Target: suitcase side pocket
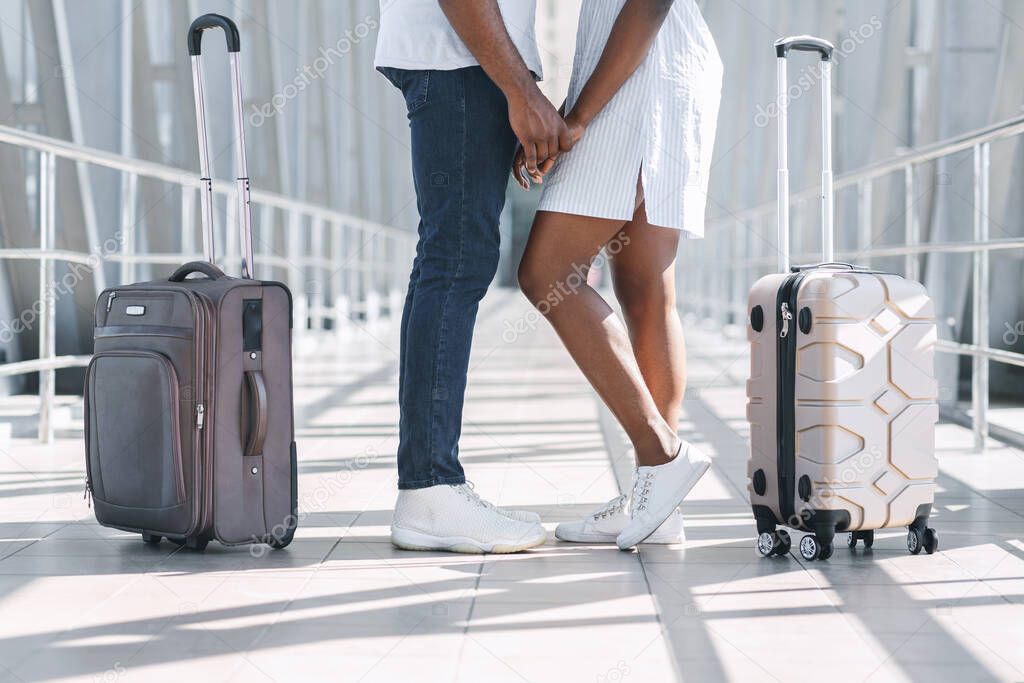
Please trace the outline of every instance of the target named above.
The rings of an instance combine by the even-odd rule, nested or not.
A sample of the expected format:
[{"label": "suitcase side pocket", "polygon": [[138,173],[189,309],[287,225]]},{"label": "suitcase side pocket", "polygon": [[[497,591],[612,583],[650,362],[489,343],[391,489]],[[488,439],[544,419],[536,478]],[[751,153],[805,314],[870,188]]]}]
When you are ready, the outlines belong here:
[{"label": "suitcase side pocket", "polygon": [[88,368],[86,385],[87,473],[90,488],[97,503],[97,517],[102,523],[129,528],[153,528],[153,511],[177,508],[187,501],[182,463],[180,416],[180,387],[174,366],[167,357],[155,352],[138,350],[103,351],[95,355]]}]

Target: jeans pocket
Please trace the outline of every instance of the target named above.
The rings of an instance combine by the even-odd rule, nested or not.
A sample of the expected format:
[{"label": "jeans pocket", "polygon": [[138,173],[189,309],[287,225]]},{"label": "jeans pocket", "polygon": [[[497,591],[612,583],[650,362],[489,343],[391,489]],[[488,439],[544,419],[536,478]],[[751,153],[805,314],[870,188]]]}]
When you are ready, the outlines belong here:
[{"label": "jeans pocket", "polygon": [[378,67],[378,69],[394,86],[402,91],[406,101],[408,113],[412,114],[421,108],[427,101],[430,70],[411,70],[388,67]]},{"label": "jeans pocket", "polygon": [[377,71],[383,75],[393,86],[399,89],[402,89],[401,79],[402,70],[391,67],[379,66],[381,67],[377,67]]}]

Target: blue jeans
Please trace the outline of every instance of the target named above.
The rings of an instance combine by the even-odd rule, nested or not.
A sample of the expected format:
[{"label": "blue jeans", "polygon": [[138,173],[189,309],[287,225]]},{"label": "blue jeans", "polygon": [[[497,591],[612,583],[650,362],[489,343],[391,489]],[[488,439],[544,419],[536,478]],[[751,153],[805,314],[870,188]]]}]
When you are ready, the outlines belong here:
[{"label": "blue jeans", "polygon": [[410,489],[465,482],[465,476],[457,456],[472,335],[479,304],[496,272],[499,256],[499,222],[517,139],[509,123],[506,97],[479,66],[448,71],[379,69],[405,96],[411,130],[412,168],[419,215],[419,237],[401,323],[399,399],[400,411],[398,459],[399,489]]}]

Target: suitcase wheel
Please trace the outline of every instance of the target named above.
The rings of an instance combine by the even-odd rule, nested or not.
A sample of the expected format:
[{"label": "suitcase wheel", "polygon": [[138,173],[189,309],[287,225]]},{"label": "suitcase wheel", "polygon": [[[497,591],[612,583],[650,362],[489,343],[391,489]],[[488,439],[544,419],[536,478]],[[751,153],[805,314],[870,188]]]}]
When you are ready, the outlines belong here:
[{"label": "suitcase wheel", "polygon": [[184,543],[185,547],[200,552],[204,551],[209,543],[209,539],[197,537],[188,537]]},{"label": "suitcase wheel", "polygon": [[924,549],[927,554],[933,554],[937,550],[939,545],[937,532],[932,528],[927,528],[924,533]]},{"label": "suitcase wheel", "polygon": [[764,557],[777,556],[783,556],[788,554],[791,547],[791,540],[789,534],[784,529],[772,532],[766,532],[759,535],[756,542],[756,546],[759,553]]},{"label": "suitcase wheel", "polygon": [[290,533],[283,538],[280,538],[270,535],[266,541],[266,544],[274,550],[281,550],[288,546],[292,541],[294,534]]},{"label": "suitcase wheel", "polygon": [[799,550],[801,557],[807,561],[826,560],[832,556],[834,548],[833,543],[823,544],[817,536],[808,534],[802,537],[799,546]]},{"label": "suitcase wheel", "polygon": [[933,554],[938,548],[938,536],[936,531],[932,528],[924,528],[911,526],[908,530],[907,541],[906,540],[908,551],[915,556],[923,550],[928,554]]},{"label": "suitcase wheel", "polygon": [[150,534],[146,533],[142,533],[142,539],[146,544],[151,545],[155,545],[160,543],[163,538],[159,535]]},{"label": "suitcase wheel", "polygon": [[924,532],[921,528],[911,527],[908,531],[906,542],[907,548],[911,554],[916,555],[922,550],[924,538]]},{"label": "suitcase wheel", "polygon": [[857,541],[863,541],[865,549],[869,549],[873,546],[874,536],[873,530],[869,530],[865,531],[855,531],[848,534],[847,544],[850,549],[854,549],[857,545]]},{"label": "suitcase wheel", "polygon": [[787,556],[791,548],[791,538],[788,532],[784,530],[779,530],[775,533],[779,537],[779,542],[775,554],[779,556]]}]

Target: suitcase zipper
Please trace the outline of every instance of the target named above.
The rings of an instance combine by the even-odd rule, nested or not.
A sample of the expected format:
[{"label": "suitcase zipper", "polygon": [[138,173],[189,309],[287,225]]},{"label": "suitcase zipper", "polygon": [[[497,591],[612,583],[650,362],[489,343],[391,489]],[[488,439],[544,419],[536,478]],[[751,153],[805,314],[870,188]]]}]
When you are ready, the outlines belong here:
[{"label": "suitcase zipper", "polygon": [[795,377],[796,335],[790,335],[790,323],[793,318],[792,311],[797,308],[796,297],[799,286],[804,277],[803,271],[788,276],[779,290],[777,312],[777,326],[779,338],[777,342],[777,463],[780,513],[784,524],[800,528],[799,521],[793,519],[795,511],[794,499],[795,487]]},{"label": "suitcase zipper", "polygon": [[213,347],[215,343],[214,324],[212,312],[212,302],[204,295],[194,291],[197,307],[197,315],[202,315],[202,333],[197,332],[197,381],[202,388],[208,387],[211,395],[200,392],[199,396],[203,401],[201,408],[197,405],[196,456],[196,498],[198,502],[197,510],[199,518],[197,533],[203,533],[212,526],[213,492],[213,465],[208,459],[212,449],[208,447],[211,436],[205,428],[207,405],[212,405],[215,383],[208,380],[207,358],[215,358],[216,351]]}]

